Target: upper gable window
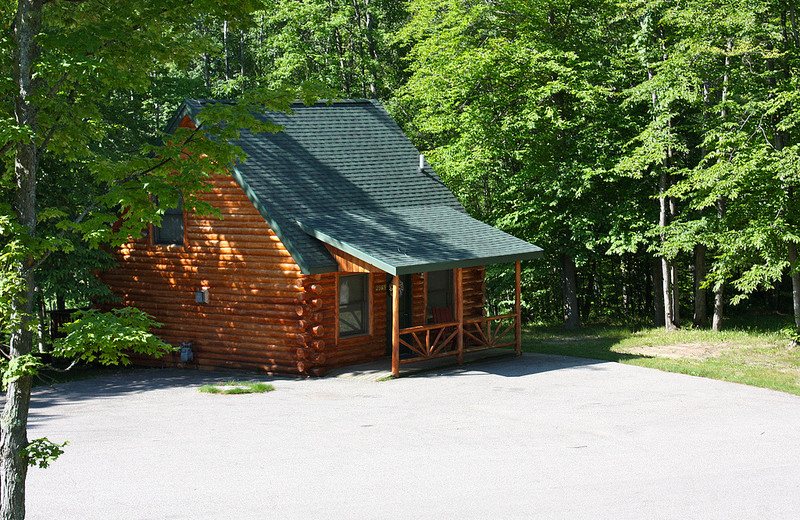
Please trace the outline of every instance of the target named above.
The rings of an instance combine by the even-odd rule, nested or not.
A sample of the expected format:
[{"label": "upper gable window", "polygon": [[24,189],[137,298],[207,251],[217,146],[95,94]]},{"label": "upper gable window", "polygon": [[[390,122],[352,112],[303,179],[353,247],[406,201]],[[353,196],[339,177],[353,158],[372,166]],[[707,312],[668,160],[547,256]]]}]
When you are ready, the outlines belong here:
[{"label": "upper gable window", "polygon": [[184,245],[184,218],[182,204],[182,200],[180,200],[177,207],[167,208],[164,211],[160,226],[153,225],[153,245]]}]

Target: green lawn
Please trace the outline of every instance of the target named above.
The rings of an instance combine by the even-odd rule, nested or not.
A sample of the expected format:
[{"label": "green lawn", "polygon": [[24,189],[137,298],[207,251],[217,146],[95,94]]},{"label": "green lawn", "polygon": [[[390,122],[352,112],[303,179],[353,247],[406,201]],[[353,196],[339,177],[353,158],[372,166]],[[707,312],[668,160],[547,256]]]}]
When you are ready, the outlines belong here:
[{"label": "green lawn", "polygon": [[556,328],[540,328],[523,331],[523,350],[527,352],[555,354],[606,360],[740,383],[782,391],[800,395],[800,347],[792,346],[787,338],[780,333],[781,323],[773,318],[745,324],[732,324],[729,329],[716,333],[706,330],[681,330],[668,334],[661,329],[647,329],[634,332],[621,327],[590,327],[578,332],[569,332]]}]

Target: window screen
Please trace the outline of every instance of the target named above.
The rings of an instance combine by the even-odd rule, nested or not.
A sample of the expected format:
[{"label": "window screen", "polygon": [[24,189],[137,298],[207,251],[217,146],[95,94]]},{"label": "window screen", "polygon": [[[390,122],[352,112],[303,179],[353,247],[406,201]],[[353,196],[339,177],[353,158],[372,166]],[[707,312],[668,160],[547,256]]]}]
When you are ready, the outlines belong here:
[{"label": "window screen", "polygon": [[368,333],[368,321],[369,317],[368,302],[368,274],[353,274],[351,275],[343,275],[339,277],[339,336],[346,336]]},{"label": "window screen", "polygon": [[431,308],[437,308],[452,307],[453,303],[453,270],[445,270],[443,271],[435,271],[427,273],[427,296],[428,318],[430,322],[432,316]]},{"label": "window screen", "polygon": [[168,245],[172,244],[177,245],[183,245],[183,216],[182,201],[180,201],[177,207],[166,209],[162,217],[161,226],[153,226],[153,244]]}]

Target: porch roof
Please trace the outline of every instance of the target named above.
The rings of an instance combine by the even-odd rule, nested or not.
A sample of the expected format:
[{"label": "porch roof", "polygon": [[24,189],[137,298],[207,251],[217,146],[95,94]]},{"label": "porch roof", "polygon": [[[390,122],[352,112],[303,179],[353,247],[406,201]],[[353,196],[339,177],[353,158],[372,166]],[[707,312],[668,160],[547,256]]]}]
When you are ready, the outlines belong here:
[{"label": "porch roof", "polygon": [[348,210],[305,216],[296,222],[306,233],[392,275],[398,275],[526,260],[542,256],[542,249],[481,222],[454,208],[442,205],[417,205],[392,209]]}]

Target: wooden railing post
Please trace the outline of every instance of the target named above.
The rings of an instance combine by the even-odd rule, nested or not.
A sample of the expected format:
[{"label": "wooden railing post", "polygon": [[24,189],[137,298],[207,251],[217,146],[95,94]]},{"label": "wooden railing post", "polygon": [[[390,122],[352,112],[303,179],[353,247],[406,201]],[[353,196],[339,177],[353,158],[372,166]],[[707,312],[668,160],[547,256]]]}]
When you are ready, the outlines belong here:
[{"label": "wooden railing post", "polygon": [[457,357],[459,365],[463,363],[464,337],[464,328],[463,283],[463,273],[462,268],[457,268],[454,273],[455,277],[455,293],[454,295],[456,311],[456,319],[458,323],[457,336]]},{"label": "wooden railing post", "polygon": [[515,316],[515,351],[517,356],[521,356],[522,353],[521,348],[521,262],[516,260],[515,265]]},{"label": "wooden railing post", "polygon": [[399,377],[400,361],[399,351],[400,345],[400,327],[399,318],[400,296],[400,277],[394,274],[392,285],[392,374]]}]

